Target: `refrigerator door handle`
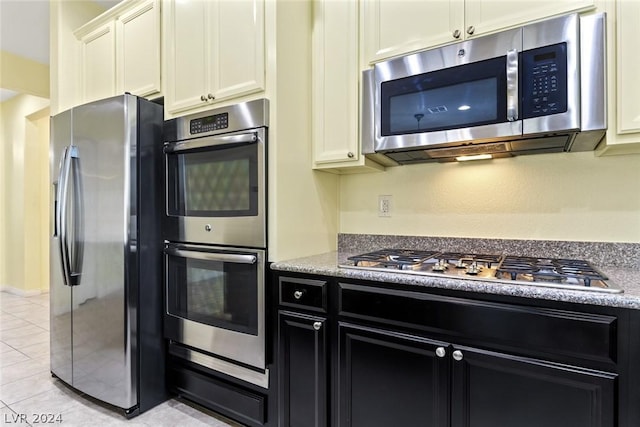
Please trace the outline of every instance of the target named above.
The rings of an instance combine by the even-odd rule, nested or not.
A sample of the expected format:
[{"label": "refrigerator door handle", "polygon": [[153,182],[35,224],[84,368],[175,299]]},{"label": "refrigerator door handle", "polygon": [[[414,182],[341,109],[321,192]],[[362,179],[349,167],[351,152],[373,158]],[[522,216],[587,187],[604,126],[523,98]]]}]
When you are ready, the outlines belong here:
[{"label": "refrigerator door handle", "polygon": [[63,152],[58,177],[58,187],[57,189],[58,209],[56,213],[56,228],[58,231],[58,246],[60,257],[61,267],[63,275],[63,284],[70,287],[70,271],[67,242],[67,209],[68,181],[70,170],[70,150],[71,146],[66,146]]},{"label": "refrigerator door handle", "polygon": [[[63,275],[63,281],[66,286],[74,286],[79,284],[79,279],[80,273],[73,270],[78,270],[82,257],[82,246],[79,242],[81,241],[81,227],[78,226],[76,215],[81,216],[82,204],[80,198],[81,193],[80,184],[77,174],[74,174],[73,191],[73,199],[74,205],[70,210],[68,204],[69,182],[72,166],[73,159],[78,157],[77,147],[71,145],[64,148],[58,180],[58,196],[59,209],[56,215],[56,227],[59,231],[59,248],[61,264]],[[73,247],[70,248],[68,231],[69,219],[74,228],[73,235]]]}]

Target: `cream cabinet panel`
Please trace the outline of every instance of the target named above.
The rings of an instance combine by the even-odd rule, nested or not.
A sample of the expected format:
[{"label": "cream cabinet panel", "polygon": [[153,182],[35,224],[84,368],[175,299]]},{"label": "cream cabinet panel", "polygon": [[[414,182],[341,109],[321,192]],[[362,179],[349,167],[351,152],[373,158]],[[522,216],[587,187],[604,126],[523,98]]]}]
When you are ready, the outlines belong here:
[{"label": "cream cabinet panel", "polygon": [[163,18],[164,76],[165,85],[163,91],[165,95],[165,108],[171,112],[181,111],[196,106],[207,104],[206,92],[210,85],[210,65],[212,53],[210,49],[208,17],[210,6],[209,2],[201,1],[172,1],[165,3]]},{"label": "cream cabinet panel", "polygon": [[264,0],[205,1],[195,0],[166,1],[163,13],[164,79],[165,109],[170,113],[181,112],[264,90],[265,75]]},{"label": "cream cabinet panel", "polygon": [[117,81],[118,93],[128,92],[140,96],[148,96],[160,92],[160,0],[148,0],[118,17],[116,24],[117,68],[118,66]]},{"label": "cream cabinet panel", "polygon": [[364,49],[363,66],[392,57],[485,34],[566,13],[594,8],[594,0],[454,0],[425,1],[411,0],[361,0]]},{"label": "cream cabinet panel", "polygon": [[525,24],[529,22],[539,20],[553,16],[594,7],[594,0],[527,0],[509,1],[487,0],[465,0],[465,26],[463,30],[466,37],[484,34],[505,28]]},{"label": "cream cabinet panel", "polygon": [[640,133],[640,80],[638,70],[640,66],[640,60],[638,54],[640,50],[640,2],[636,0],[619,0],[618,5],[617,48],[617,63],[618,69],[617,78],[618,112],[617,129],[619,134]]},{"label": "cream cabinet panel", "polygon": [[314,4],[314,22],[312,38],[312,116],[313,168],[336,172],[352,172],[358,169],[368,169],[377,170],[383,168],[360,155],[359,130],[359,86],[358,35],[358,0],[335,1],[331,0],[316,0]]},{"label": "cream cabinet panel", "polygon": [[223,1],[212,3],[214,14],[211,24],[214,57],[212,58],[213,78],[212,89],[217,100],[222,100],[264,89],[265,74],[264,55],[264,0],[236,0],[234,1]]},{"label": "cream cabinet panel", "polygon": [[364,57],[365,65],[395,56],[456,40],[454,32],[463,28],[464,10],[464,0],[419,1],[415,0],[361,0],[361,20],[363,27]]},{"label": "cream cabinet panel", "polygon": [[115,95],[115,26],[113,22],[109,22],[80,38],[81,48],[81,68],[83,101],[87,102]]}]

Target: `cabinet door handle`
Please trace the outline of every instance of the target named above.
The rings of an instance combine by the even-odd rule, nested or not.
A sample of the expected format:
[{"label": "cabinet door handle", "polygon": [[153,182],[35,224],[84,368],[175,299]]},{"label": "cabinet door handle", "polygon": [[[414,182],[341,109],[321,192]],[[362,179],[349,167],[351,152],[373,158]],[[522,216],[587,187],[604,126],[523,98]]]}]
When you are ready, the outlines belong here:
[{"label": "cabinet door handle", "polygon": [[294,298],[298,300],[303,296],[303,291],[299,290],[296,290],[294,293]]},{"label": "cabinet door handle", "polygon": [[436,356],[441,358],[445,357],[446,353],[446,350],[442,347],[438,347],[435,352]]},{"label": "cabinet door handle", "polygon": [[348,158],[354,158],[355,156],[353,152],[348,152],[347,154]]},{"label": "cabinet door handle", "polygon": [[460,38],[461,33],[460,30],[456,29],[457,30],[453,31],[453,37],[457,39]]},{"label": "cabinet door handle", "polygon": [[467,32],[469,35],[473,35],[475,31],[475,27],[474,26],[470,26],[467,28]]},{"label": "cabinet door handle", "polygon": [[200,97],[201,101],[207,101],[207,98],[203,95]]},{"label": "cabinet door handle", "polygon": [[215,98],[210,92],[207,96],[208,99],[210,100],[214,100]]},{"label": "cabinet door handle", "polygon": [[463,353],[459,350],[455,350],[452,354],[454,360],[459,361],[461,361],[463,358]]},{"label": "cabinet door handle", "polygon": [[313,323],[313,329],[317,331],[321,329],[322,325],[322,323],[318,321],[317,321]]}]

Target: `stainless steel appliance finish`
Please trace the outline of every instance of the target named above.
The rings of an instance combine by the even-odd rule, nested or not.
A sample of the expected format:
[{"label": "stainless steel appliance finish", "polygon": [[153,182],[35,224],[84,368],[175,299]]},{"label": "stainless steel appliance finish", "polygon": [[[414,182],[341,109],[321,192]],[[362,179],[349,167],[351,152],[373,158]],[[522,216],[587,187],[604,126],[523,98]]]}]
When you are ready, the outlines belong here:
[{"label": "stainless steel appliance finish", "polygon": [[167,219],[164,231],[165,239],[171,241],[229,245],[262,248],[266,248],[266,177],[265,172],[268,117],[268,101],[263,99],[208,111],[172,120],[165,124],[165,152],[167,203]]},{"label": "stainless steel appliance finish", "polygon": [[53,192],[50,257],[51,372],[72,387],[102,401],[123,409],[128,416],[135,415],[165,400],[163,344],[161,325],[162,312],[161,265],[161,223],[162,189],[160,184],[162,162],[161,137],[163,112],[161,106],[130,95],[123,95],[79,106],[51,118],[50,175]]},{"label": "stainless steel appliance finish", "polygon": [[[266,388],[268,380],[265,357],[265,250],[172,243],[167,243],[165,249],[166,311],[165,318],[165,336],[171,340],[175,348],[185,345],[205,353],[196,357],[194,351],[189,351],[189,359],[197,363],[207,360],[205,366]],[[177,355],[188,355],[183,351]]]},{"label": "stainless steel appliance finish", "polygon": [[[381,153],[401,164],[430,161],[450,161],[462,155],[491,154],[495,157],[563,151],[593,151],[606,132],[605,15],[599,14],[582,17],[572,14],[519,28],[397,58],[376,64],[374,69],[363,72],[362,143],[363,155]],[[414,128],[409,128],[408,120],[413,120]]]},{"label": "stainless steel appliance finish", "polygon": [[166,218],[164,230],[166,303],[164,319],[165,336],[169,339],[170,354],[267,389],[269,372],[266,366],[265,288],[267,235],[266,231],[267,187],[268,100],[263,99],[221,108],[165,122]]},{"label": "stainless steel appliance finish", "polygon": [[383,249],[354,256],[348,258],[349,262],[338,266],[343,268],[433,276],[443,276],[471,280],[477,280],[520,285],[526,285],[599,292],[618,293],[624,292],[612,284],[605,275],[600,272],[586,261],[579,260],[513,256],[500,254],[470,254],[458,252],[446,252],[400,249]]}]

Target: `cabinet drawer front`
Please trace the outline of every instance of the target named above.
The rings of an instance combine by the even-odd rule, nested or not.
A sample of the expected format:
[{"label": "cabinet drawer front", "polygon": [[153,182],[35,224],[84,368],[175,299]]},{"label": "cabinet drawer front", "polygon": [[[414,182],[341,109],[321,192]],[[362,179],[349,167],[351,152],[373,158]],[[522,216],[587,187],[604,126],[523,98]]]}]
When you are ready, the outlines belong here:
[{"label": "cabinet drawer front", "polygon": [[551,358],[561,356],[585,360],[615,364],[617,359],[616,350],[617,318],[611,316],[537,307],[484,302],[459,298],[430,295],[425,293],[377,288],[341,283],[339,306],[340,315],[461,337],[459,339],[472,340],[494,348],[514,350],[535,355],[546,355]]},{"label": "cabinet drawer front", "polygon": [[323,281],[284,277],[279,278],[279,301],[281,305],[308,309],[309,310],[326,312],[327,308],[327,290],[326,292],[327,283]]}]

